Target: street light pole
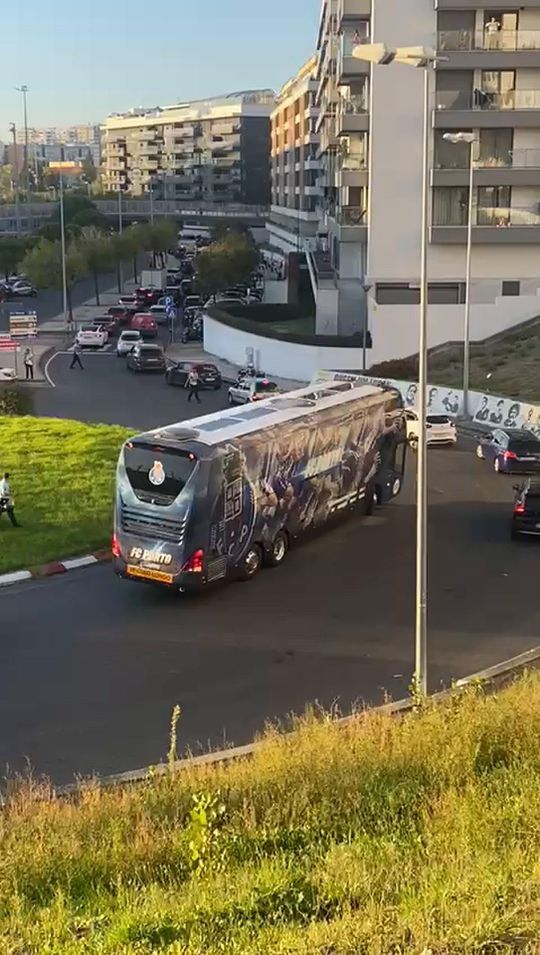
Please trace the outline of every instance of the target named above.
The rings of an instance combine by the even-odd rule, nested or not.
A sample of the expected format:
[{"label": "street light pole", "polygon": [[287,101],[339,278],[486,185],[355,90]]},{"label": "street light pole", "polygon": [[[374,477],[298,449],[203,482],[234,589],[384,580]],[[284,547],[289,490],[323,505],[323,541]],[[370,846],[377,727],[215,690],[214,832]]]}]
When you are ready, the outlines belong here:
[{"label": "street light pole", "polygon": [[24,179],[26,198],[28,205],[31,201],[29,181],[29,152],[27,110],[27,99],[28,87],[25,85],[20,86],[15,89],[23,94],[23,99],[24,138]]},{"label": "street light pole", "polygon": [[[122,198],[122,184],[119,180],[118,187],[118,233],[121,237],[123,233],[123,221]],[[121,257],[118,264],[118,272],[120,291],[122,293],[124,284],[123,273],[123,262]]]},{"label": "street light pole", "polygon": [[363,312],[363,338],[362,349],[363,353],[362,364],[362,369],[365,374],[367,368],[367,341],[369,317],[368,298],[368,294],[372,287],[373,286],[369,283],[364,282],[362,288],[364,293]]},{"label": "street light pole", "polygon": [[149,178],[149,184],[150,206],[150,222],[152,226],[154,223],[154,214],[153,193],[153,189],[154,181],[152,176],[150,173]]},{"label": "street light pole", "polygon": [[16,134],[16,126],[13,122],[10,126],[10,130],[12,134],[13,142],[13,178],[15,205],[16,225],[17,237],[20,238],[21,234],[20,198],[19,195],[19,175],[18,156]]},{"label": "street light pole", "polygon": [[463,417],[467,418],[469,414],[470,368],[470,319],[471,285],[472,245],[472,236],[474,205],[474,148],[477,141],[475,134],[466,132],[444,133],[442,138],[454,144],[465,143],[469,144],[469,183],[467,229],[466,264],[465,289],[464,334],[463,369]]},{"label": "street light pole", "polygon": [[64,201],[63,179],[60,173],[59,180],[60,218],[61,240],[62,276],[63,311],[64,321],[64,328],[67,333],[68,327],[68,314],[67,291],[66,245],[65,230]]},{"label": "street light pole", "polygon": [[430,79],[437,60],[435,51],[420,46],[399,48],[390,51],[381,43],[354,46],[352,56],[374,64],[387,65],[396,62],[424,70],[421,226],[421,257],[419,337],[418,425],[416,537],[415,670],[414,680],[416,692],[423,696],[427,694],[427,471],[426,397],[428,364],[427,345],[427,326],[428,280],[427,271],[429,212],[429,135]]}]

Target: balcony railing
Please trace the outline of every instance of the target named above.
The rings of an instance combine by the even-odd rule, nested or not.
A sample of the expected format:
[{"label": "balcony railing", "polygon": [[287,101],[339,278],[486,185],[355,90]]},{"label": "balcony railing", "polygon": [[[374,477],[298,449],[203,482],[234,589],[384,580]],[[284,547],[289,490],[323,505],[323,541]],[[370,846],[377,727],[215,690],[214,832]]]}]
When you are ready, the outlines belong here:
[{"label": "balcony railing", "polygon": [[350,154],[343,157],[341,167],[343,171],[362,171],[367,169],[367,157],[363,154]]},{"label": "balcony railing", "polygon": [[361,206],[342,206],[337,211],[337,220],[341,226],[363,226],[367,225],[367,211],[365,207]]},{"label": "balcony railing", "polygon": [[451,109],[456,110],[476,110],[535,109],[540,108],[540,89],[531,89],[509,90],[502,92],[492,92],[479,89],[470,92],[461,90],[455,91],[442,90],[435,93],[435,110]]},{"label": "balcony railing", "polygon": [[486,51],[540,50],[540,31],[532,30],[519,30],[515,31],[501,30],[494,32],[486,30],[462,30],[442,31],[438,32],[438,51],[471,51],[475,50]]},{"label": "balcony railing", "polygon": [[[475,160],[475,168],[481,169],[502,168],[540,168],[540,147],[512,150],[496,155],[484,155]],[[436,162],[436,169],[454,169],[465,170],[469,168],[467,147],[467,155],[462,157],[456,157],[455,161],[449,163],[446,159],[442,162]]]},{"label": "balcony railing", "polygon": [[369,109],[369,98],[366,91],[366,93],[354,94],[346,98],[342,98],[341,102],[340,111],[342,115],[357,115],[366,113]]},{"label": "balcony railing", "polygon": [[[513,226],[526,227],[540,227],[540,213],[528,208],[514,207],[500,207],[477,207],[474,218],[474,225],[481,227],[509,228]],[[467,223],[467,209],[459,207],[452,210],[448,216],[440,215],[435,215],[433,221],[434,227],[464,227]]]}]

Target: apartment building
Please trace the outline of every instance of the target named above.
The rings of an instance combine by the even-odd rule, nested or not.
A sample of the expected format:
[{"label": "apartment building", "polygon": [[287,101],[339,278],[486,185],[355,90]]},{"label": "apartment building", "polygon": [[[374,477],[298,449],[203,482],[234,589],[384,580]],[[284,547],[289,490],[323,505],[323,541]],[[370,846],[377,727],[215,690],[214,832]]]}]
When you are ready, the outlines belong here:
[{"label": "apartment building", "polygon": [[272,204],[267,229],[270,243],[286,253],[303,250],[307,245],[315,250],[319,218],[318,207],[320,164],[318,157],[319,137],[316,131],[318,111],[315,104],[317,57],[313,56],[302,66],[297,75],[286,83],[279,92],[271,118],[271,178]]},{"label": "apartment building", "polygon": [[393,0],[323,0],[318,43],[317,102],[319,106],[320,155],[324,176],[318,236],[319,247],[328,249],[335,289],[328,274],[317,276],[319,328],[341,332],[362,328],[367,303],[373,343],[372,362],[416,351],[420,266],[422,177],[423,71],[396,64],[372,67],[351,53],[365,41],[386,43],[387,47],[421,45],[436,49],[439,60],[430,77],[429,128],[429,344],[462,338],[465,284],[470,146],[466,143],[454,144],[445,139],[445,133],[465,132],[474,134],[473,225],[471,337],[482,338],[540,313],[540,0],[522,0],[517,7],[501,0],[407,0],[406,6]]},{"label": "apartment building", "polygon": [[156,198],[193,202],[238,203],[266,206],[270,205],[270,116],[276,95],[270,90],[254,90],[147,111],[138,110],[109,116],[102,128],[103,158],[103,181],[106,188],[114,191],[121,187],[134,196],[147,195],[151,190]]}]

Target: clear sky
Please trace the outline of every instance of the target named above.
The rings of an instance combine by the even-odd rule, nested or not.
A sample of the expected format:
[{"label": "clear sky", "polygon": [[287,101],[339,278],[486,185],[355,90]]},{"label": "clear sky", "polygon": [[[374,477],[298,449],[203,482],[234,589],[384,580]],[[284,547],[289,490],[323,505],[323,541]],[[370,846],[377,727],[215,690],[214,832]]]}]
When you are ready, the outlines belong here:
[{"label": "clear sky", "polygon": [[28,85],[28,122],[31,127],[102,121],[108,113],[142,105],[150,107],[247,88],[279,88],[313,52],[320,8],[319,0],[156,0],[91,0],[84,2],[69,0],[26,0],[2,4],[2,54],[0,60],[0,137],[6,142],[9,122],[22,123],[22,97],[13,87]]}]

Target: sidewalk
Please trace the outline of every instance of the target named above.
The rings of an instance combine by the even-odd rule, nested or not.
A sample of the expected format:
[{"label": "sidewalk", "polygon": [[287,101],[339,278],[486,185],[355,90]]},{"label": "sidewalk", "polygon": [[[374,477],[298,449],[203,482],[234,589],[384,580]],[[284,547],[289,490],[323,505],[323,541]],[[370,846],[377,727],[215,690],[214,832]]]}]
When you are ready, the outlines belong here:
[{"label": "sidewalk", "polygon": [[[190,343],[186,344],[174,343],[166,347],[166,357],[170,362],[189,361],[205,361],[213,363],[218,367],[225,382],[231,383],[237,380],[240,366],[234,364],[205,352],[202,343]],[[277,377],[273,375],[268,375],[282,390],[289,391],[303,387],[308,383]]]}]

